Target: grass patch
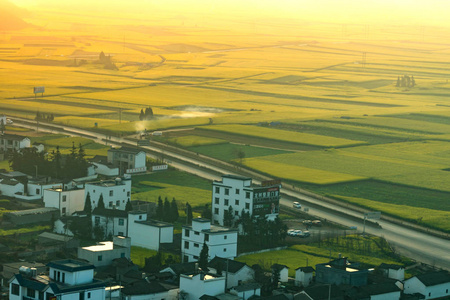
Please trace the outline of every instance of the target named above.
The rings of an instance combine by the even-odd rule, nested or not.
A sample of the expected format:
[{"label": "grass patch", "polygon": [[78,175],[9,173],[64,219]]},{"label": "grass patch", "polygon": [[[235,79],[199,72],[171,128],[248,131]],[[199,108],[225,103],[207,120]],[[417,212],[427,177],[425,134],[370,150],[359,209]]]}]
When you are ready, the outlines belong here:
[{"label": "grass patch", "polygon": [[245,158],[257,157],[264,156],[275,155],[279,154],[290,153],[290,151],[286,151],[282,150],[267,148],[254,146],[242,145],[228,143],[228,144],[201,146],[192,147],[188,148],[188,150],[208,156],[218,159],[226,161],[232,161],[238,158],[238,151],[243,151],[245,154]]},{"label": "grass patch", "polygon": [[152,250],[141,247],[135,246],[131,246],[131,253],[130,257],[134,264],[138,265],[141,268],[145,266],[145,258],[147,258],[151,256],[153,256],[158,253],[157,252],[156,250]]},{"label": "grass patch", "polygon": [[146,181],[155,182],[160,183],[171,184],[184,187],[190,187],[204,190],[211,191],[212,189],[211,181],[185,172],[173,170],[162,172],[157,172],[149,174],[133,176],[132,185],[133,190],[139,186],[141,182]]},{"label": "grass patch", "polygon": [[34,226],[29,226],[21,228],[9,229],[8,230],[2,229],[0,227],[0,236],[7,236],[17,234],[27,233],[41,231],[49,230],[51,226],[47,225],[36,225]]},{"label": "grass patch", "polygon": [[182,147],[191,147],[209,145],[214,145],[227,143],[227,141],[221,139],[211,138],[206,137],[189,135],[189,136],[176,137],[168,139],[169,142],[172,143],[176,144]]}]

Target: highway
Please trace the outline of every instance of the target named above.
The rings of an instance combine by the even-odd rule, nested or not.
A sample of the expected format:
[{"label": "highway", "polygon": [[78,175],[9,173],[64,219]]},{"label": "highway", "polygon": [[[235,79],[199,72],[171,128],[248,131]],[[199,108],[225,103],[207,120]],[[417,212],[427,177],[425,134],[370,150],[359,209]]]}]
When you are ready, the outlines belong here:
[{"label": "highway", "polygon": [[[434,236],[433,235],[421,232],[382,219],[377,221],[381,227],[369,226],[365,226],[365,232],[369,234],[384,237],[393,247],[397,252],[420,262],[445,269],[450,270],[450,240]],[[358,231],[362,231],[363,226],[362,213],[351,209],[347,207],[343,207],[320,199],[320,196],[313,197],[300,191],[283,188],[281,204],[292,208],[292,201],[285,198],[294,198],[309,209],[309,214],[335,222],[347,226],[357,226]],[[229,169],[196,160],[195,157],[182,155],[180,152],[174,152],[166,149],[162,150],[156,146],[143,146],[142,148],[158,153],[162,153],[167,158],[171,158],[170,165],[176,168],[202,177],[211,180],[220,180],[220,174],[229,174],[242,175],[235,168],[233,173]],[[105,144],[105,135],[101,134],[60,125],[52,125],[53,129],[48,129],[40,128],[39,130],[45,131],[87,136],[100,142]],[[122,138],[112,137],[108,139],[108,143],[123,143],[135,146],[135,142]],[[23,121],[30,122],[30,120],[10,118],[14,120],[15,124],[35,129],[37,125],[26,125],[22,123]],[[148,155],[154,158],[159,155]],[[253,180],[256,184],[259,181]],[[261,178],[260,173],[258,177]]]}]

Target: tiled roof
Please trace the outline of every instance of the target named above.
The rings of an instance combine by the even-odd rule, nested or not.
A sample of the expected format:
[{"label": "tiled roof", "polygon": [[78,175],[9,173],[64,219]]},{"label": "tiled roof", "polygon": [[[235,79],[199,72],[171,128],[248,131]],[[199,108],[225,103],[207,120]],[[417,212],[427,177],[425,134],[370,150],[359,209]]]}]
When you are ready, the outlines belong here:
[{"label": "tiled roof", "polygon": [[416,278],[422,282],[425,286],[432,286],[444,283],[450,283],[450,273],[446,271],[438,271],[440,272],[426,273],[428,274],[417,275]]},{"label": "tiled roof", "polygon": [[[241,262],[229,259],[219,257],[216,256],[209,262],[208,266],[217,270],[218,268],[220,269],[221,268],[223,272],[227,272],[226,271],[228,267],[228,272],[232,273],[236,273],[237,272],[246,266],[247,266],[246,263]],[[228,261],[228,265],[227,267],[227,263]]]},{"label": "tiled roof", "polygon": [[66,260],[53,261],[47,264],[48,267],[50,267],[70,272],[82,271],[92,269],[96,268],[90,263],[84,262],[84,261],[69,259],[64,259]]},{"label": "tiled roof", "polygon": [[314,268],[310,266],[306,266],[308,267],[300,267],[295,270],[299,270],[299,268],[302,272],[306,273],[310,273],[314,272]]},{"label": "tiled roof", "polygon": [[122,293],[125,295],[144,295],[160,293],[168,291],[167,290],[167,289],[157,282],[148,282],[145,280],[141,280],[136,282],[135,282],[128,285],[124,288],[122,289]]}]

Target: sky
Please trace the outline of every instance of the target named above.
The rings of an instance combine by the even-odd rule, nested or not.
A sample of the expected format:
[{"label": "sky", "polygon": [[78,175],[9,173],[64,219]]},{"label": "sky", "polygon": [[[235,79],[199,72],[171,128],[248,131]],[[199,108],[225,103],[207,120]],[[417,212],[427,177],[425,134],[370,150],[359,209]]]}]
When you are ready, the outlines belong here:
[{"label": "sky", "polygon": [[450,26],[448,15],[450,8],[450,1],[446,0],[129,0],[125,1],[87,0],[9,0],[19,6],[26,7],[50,8],[54,6],[66,8],[79,8],[89,10],[110,9],[118,11],[131,11],[147,12],[150,17],[152,13],[162,11],[189,16],[206,15],[212,18],[219,16],[231,15],[236,17],[253,19],[273,17],[281,19],[285,18],[301,20],[340,23],[362,23],[369,24],[390,23],[403,25],[444,26]]}]

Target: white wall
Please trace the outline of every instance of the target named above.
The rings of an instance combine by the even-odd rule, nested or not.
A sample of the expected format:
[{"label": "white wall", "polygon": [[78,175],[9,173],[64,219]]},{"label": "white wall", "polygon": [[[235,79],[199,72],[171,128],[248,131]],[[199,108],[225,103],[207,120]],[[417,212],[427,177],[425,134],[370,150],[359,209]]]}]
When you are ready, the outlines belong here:
[{"label": "white wall", "polygon": [[15,198],[16,196],[15,194],[18,192],[23,193],[24,189],[24,185],[21,183],[15,184],[17,185],[13,185],[1,184],[0,182],[0,190],[2,195]]},{"label": "white wall", "polygon": [[[84,209],[85,201],[84,197],[85,193],[83,189],[75,190],[70,190],[64,191],[61,189],[48,189],[44,191],[44,195],[43,199],[45,207],[54,207],[60,209],[61,216],[66,215],[70,216],[77,211],[81,211]],[[65,213],[63,213],[63,209],[65,209]]]},{"label": "white wall", "polygon": [[[247,266],[246,266],[242,268],[242,269],[235,273],[229,273],[228,276],[227,288],[229,288],[240,285],[239,284],[239,282],[244,282],[255,279],[254,278],[254,271],[251,267]],[[226,272],[226,264],[224,267],[224,275]]]},{"label": "white wall", "polygon": [[370,298],[370,300],[396,300],[400,299],[401,293],[400,291],[396,291],[398,292],[393,292],[380,295],[372,295]]},{"label": "white wall", "polygon": [[166,227],[162,227],[154,226],[146,224],[138,223],[133,221],[129,223],[129,227],[128,236],[131,237],[132,245],[154,250],[159,250],[160,243],[169,243],[173,242],[173,226]]},{"label": "white wall", "polygon": [[300,286],[307,287],[312,281],[313,277],[313,273],[305,273],[298,269],[295,274],[295,284],[298,286],[302,285]]},{"label": "white wall", "polygon": [[288,270],[287,268],[283,268],[280,272],[280,282],[288,282]]},{"label": "white wall", "polygon": [[205,280],[200,280],[200,274],[189,276],[181,274],[180,277],[180,293],[183,292],[187,293],[187,297],[186,300],[198,300],[201,296],[205,294],[213,296],[224,293],[225,289],[225,277],[220,277],[216,278],[208,279],[209,275],[205,275]]},{"label": "white wall", "polygon": [[104,202],[106,208],[112,209],[114,207],[110,203],[111,201],[113,205],[115,205],[116,209],[125,210],[126,204],[131,195],[131,180],[121,180],[118,185],[113,184],[115,180],[109,180],[103,184],[99,182],[89,183],[85,183],[85,198],[89,192],[93,209],[97,207],[100,196],[102,193]]}]

